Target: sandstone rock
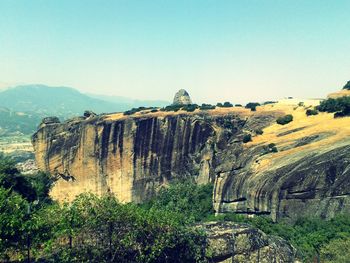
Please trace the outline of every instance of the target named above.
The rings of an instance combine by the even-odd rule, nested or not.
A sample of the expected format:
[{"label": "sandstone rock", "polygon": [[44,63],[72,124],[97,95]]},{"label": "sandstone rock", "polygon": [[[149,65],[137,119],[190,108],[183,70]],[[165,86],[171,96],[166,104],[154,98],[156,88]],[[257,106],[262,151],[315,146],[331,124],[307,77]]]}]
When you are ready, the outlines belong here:
[{"label": "sandstone rock", "polygon": [[207,236],[207,250],[210,254],[209,259],[210,262],[221,263],[257,262],[258,263],[267,262],[280,262],[282,263],[295,262],[295,256],[296,250],[286,241],[278,237],[268,237],[265,233],[246,224],[238,224],[231,222],[210,222],[199,225],[205,232]]},{"label": "sandstone rock", "polygon": [[42,122],[40,123],[45,124],[55,124],[60,123],[60,121],[58,117],[52,116],[54,117],[47,117],[43,118]]},{"label": "sandstone rock", "polygon": [[[259,112],[242,115],[229,111],[229,113],[148,115],[133,118],[127,117],[114,119],[108,115],[89,119],[79,119],[58,124],[42,126],[32,137],[37,163],[40,169],[55,174],[66,175],[56,182],[51,194],[57,200],[71,200],[80,193],[89,191],[99,195],[109,192],[113,193],[122,202],[141,202],[153,195],[161,185],[166,184],[177,178],[193,177],[199,183],[214,182],[213,200],[214,208],[217,213],[236,212],[243,214],[256,215],[265,214],[276,220],[284,216],[293,220],[298,217],[311,215],[326,218],[334,217],[337,213],[350,212],[350,137],[347,132],[348,120],[344,118],[344,128],[306,136],[308,131],[308,126],[283,127],[278,130],[273,138],[285,141],[276,154],[266,154],[266,145],[272,141],[262,141],[243,145],[242,140],[245,133],[261,129],[275,122],[278,112]],[[331,116],[327,122],[340,122]],[[292,150],[287,154],[282,154],[287,149]],[[308,147],[312,144],[318,144],[318,147]],[[64,178],[73,178],[76,180],[64,180]],[[317,127],[311,129],[314,134]]]},{"label": "sandstone rock", "polygon": [[181,89],[176,93],[173,101],[173,105],[185,105],[192,104],[192,102],[189,95],[187,91],[183,89]]},{"label": "sandstone rock", "polygon": [[[166,184],[176,178],[194,177],[198,182],[204,183],[213,182],[215,177],[215,168],[232,170],[234,157],[229,155],[222,156],[222,152],[230,152],[226,145],[228,141],[242,137],[243,127],[250,128],[249,124],[245,127],[246,121],[232,114],[227,116],[187,115],[182,115],[159,117],[129,118],[113,121],[108,121],[102,116],[98,118],[72,121],[67,121],[55,127],[48,126],[40,128],[33,136],[32,140],[38,165],[41,170],[48,171],[54,174],[68,174],[76,179],[73,183],[62,180],[57,181],[51,193],[54,198],[60,200],[71,200],[77,195],[87,190],[100,195],[108,192],[113,192],[121,202],[140,202],[153,195],[160,185]],[[274,121],[275,117],[260,119],[260,125],[266,125]],[[234,143],[236,152],[242,151],[242,143]],[[255,127],[259,121],[251,121]]]},{"label": "sandstone rock", "polygon": [[43,118],[40,124],[39,125],[39,129],[46,126],[46,125],[59,124],[60,124],[60,121],[58,117],[54,116],[52,117],[47,117]]}]

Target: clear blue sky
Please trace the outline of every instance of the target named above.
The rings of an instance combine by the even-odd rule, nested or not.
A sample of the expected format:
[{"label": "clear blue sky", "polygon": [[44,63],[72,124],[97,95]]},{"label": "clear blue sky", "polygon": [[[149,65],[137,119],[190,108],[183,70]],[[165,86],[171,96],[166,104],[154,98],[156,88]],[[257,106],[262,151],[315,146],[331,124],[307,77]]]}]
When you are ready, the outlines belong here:
[{"label": "clear blue sky", "polygon": [[197,103],[229,100],[235,102],[272,99],[286,96],[305,97],[324,97],[327,93],[341,88],[350,77],[350,0],[330,0],[200,0],[147,1],[119,0],[102,1],[80,0],[0,0],[0,84],[35,83],[70,86],[85,92],[89,92],[125,96],[142,99],[171,99],[176,90],[186,88]]}]

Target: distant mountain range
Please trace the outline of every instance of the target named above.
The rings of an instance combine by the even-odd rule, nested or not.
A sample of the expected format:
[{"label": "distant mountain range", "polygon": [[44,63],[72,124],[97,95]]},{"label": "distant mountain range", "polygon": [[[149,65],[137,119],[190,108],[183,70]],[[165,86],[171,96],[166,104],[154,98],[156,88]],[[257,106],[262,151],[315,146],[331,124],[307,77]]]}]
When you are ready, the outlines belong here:
[{"label": "distant mountain range", "polygon": [[75,116],[82,115],[85,110],[91,110],[97,113],[105,113],[125,111],[134,107],[147,106],[157,106],[162,107],[171,104],[165,101],[147,101],[135,100],[123,97],[91,94],[84,94],[75,89],[67,87],[52,87],[44,85],[21,85],[0,91],[0,135],[8,135],[14,133],[18,133],[29,134],[35,131],[37,126],[42,118],[48,116],[56,116],[63,120]]}]

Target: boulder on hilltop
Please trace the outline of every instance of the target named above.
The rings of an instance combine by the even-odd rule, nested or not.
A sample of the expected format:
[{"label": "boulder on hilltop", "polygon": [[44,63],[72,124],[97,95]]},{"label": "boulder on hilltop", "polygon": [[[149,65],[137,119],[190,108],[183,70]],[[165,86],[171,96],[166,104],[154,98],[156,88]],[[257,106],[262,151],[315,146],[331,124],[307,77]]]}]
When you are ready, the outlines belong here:
[{"label": "boulder on hilltop", "polygon": [[192,104],[191,98],[190,97],[187,91],[183,89],[181,89],[176,93],[173,101],[173,105],[187,105]]}]

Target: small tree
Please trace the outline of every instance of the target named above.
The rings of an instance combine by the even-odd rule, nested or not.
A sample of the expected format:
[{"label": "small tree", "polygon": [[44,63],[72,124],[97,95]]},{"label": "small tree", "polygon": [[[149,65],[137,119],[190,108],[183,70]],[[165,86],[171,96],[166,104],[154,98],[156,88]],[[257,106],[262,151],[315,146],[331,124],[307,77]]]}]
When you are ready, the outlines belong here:
[{"label": "small tree", "polygon": [[254,102],[250,102],[244,107],[247,108],[252,110],[250,111],[256,111],[256,107],[261,105],[259,104],[261,103]]},{"label": "small tree", "polygon": [[307,116],[318,115],[318,111],[315,109],[308,109],[306,112],[306,114]]},{"label": "small tree", "polygon": [[245,134],[243,137],[243,143],[247,143],[251,141],[252,141],[252,139],[251,134]]},{"label": "small tree", "polygon": [[279,117],[276,121],[277,123],[281,125],[285,125],[293,121],[293,116],[289,114],[282,117]]}]

